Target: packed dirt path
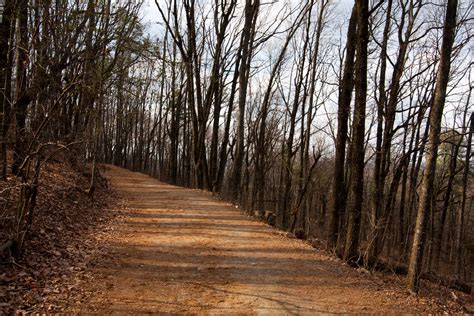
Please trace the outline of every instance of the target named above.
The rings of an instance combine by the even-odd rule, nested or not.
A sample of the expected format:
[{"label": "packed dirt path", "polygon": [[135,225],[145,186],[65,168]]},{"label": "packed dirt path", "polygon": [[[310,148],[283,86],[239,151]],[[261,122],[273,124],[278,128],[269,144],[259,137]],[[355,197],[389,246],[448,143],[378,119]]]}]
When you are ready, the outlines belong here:
[{"label": "packed dirt path", "polygon": [[113,185],[125,198],[130,208],[126,217],[115,230],[115,238],[110,239],[105,247],[109,251],[96,266],[91,301],[81,307],[81,312],[103,314],[187,313],[198,314],[308,314],[332,312],[414,312],[427,311],[427,307],[398,287],[383,280],[348,267],[313,248],[302,241],[289,238],[272,227],[253,219],[231,205],[218,200],[211,195],[202,191],[186,189],[162,183],[150,177],[107,165],[107,175]]}]

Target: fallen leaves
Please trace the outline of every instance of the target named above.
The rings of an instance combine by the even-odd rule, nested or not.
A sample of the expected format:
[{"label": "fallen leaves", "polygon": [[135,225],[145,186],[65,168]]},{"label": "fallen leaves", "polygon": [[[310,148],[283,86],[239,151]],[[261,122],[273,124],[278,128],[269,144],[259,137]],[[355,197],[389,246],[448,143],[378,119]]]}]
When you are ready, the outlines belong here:
[{"label": "fallen leaves", "polygon": [[105,208],[117,197],[108,192],[103,178],[98,179],[101,184],[96,191],[96,200],[93,204],[85,192],[89,184],[89,179],[66,163],[51,163],[46,166],[42,174],[39,191],[38,202],[31,231],[28,237],[23,255],[15,265],[8,257],[3,259],[7,261],[0,264],[0,314],[40,312],[47,313],[63,311],[69,306],[84,299],[86,295],[81,289],[81,284],[92,278],[91,274],[86,272],[87,268],[93,264],[93,259],[100,255],[100,243],[97,237],[107,225],[117,214]]}]

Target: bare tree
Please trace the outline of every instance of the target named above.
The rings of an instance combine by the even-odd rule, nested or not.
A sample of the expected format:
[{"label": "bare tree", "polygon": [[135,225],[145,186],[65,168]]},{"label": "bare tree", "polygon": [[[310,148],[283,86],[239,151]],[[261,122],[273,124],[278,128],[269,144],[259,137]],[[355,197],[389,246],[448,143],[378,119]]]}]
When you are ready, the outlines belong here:
[{"label": "bare tree", "polygon": [[426,155],[426,163],[421,186],[417,212],[417,216],[407,278],[407,288],[414,292],[418,291],[424,252],[426,236],[426,228],[430,212],[431,204],[433,193],[433,186],[436,169],[436,162],[439,143],[439,137],[441,124],[441,120],[446,98],[446,91],[450,72],[452,48],[454,43],[456,27],[456,20],[458,0],[448,0],[445,20],[443,32],[443,40],[434,94],[429,117],[429,132]]},{"label": "bare tree", "polygon": [[364,176],[365,154],[364,148],[365,142],[365,128],[367,88],[367,65],[369,32],[368,27],[369,9],[367,0],[359,0],[356,2],[357,22],[357,34],[356,51],[357,55],[355,69],[355,100],[352,133],[352,142],[350,162],[349,187],[348,216],[344,255],[344,260],[349,261],[357,259],[358,254],[359,236],[361,216],[363,204]]},{"label": "bare tree", "polygon": [[335,248],[340,237],[341,229],[341,221],[344,216],[346,209],[346,199],[347,195],[346,188],[345,172],[346,150],[346,144],[348,135],[348,122],[350,111],[350,107],[352,96],[352,92],[354,85],[354,77],[353,77],[356,46],[356,31],[358,26],[357,15],[357,6],[354,4],[349,22],[347,34],[346,53],[344,64],[344,68],[341,81],[339,85],[338,110],[338,119],[334,171],[333,194],[333,210],[330,218],[329,231],[329,237],[328,239],[330,248]]}]

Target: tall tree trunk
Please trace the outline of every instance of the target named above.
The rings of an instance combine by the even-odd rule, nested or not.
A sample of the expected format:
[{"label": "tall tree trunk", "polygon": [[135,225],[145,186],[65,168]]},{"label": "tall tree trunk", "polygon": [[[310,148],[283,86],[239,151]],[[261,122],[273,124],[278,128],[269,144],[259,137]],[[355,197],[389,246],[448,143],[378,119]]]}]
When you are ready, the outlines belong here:
[{"label": "tall tree trunk", "polygon": [[365,153],[364,149],[365,141],[365,127],[367,88],[367,65],[369,32],[368,29],[368,0],[357,0],[357,40],[356,49],[357,53],[355,75],[355,101],[352,132],[352,143],[349,182],[348,219],[344,255],[343,257],[345,261],[351,261],[357,259],[358,254],[360,225],[363,202],[364,180],[364,161]]},{"label": "tall tree trunk", "polygon": [[209,162],[209,181],[208,185],[210,191],[217,192],[217,182],[215,181],[218,170],[218,142],[222,96],[223,83],[221,77],[223,76],[222,61],[222,52],[224,48],[224,41],[228,26],[232,17],[232,14],[237,3],[236,0],[232,0],[227,8],[226,2],[222,2],[219,6],[216,2],[214,15],[216,19],[219,15],[219,7],[222,11],[220,20],[215,22],[215,32],[216,40],[215,49],[213,53],[214,57],[209,86],[206,95],[205,102],[205,108],[210,109],[213,98],[214,98],[213,125],[212,131],[211,146]]},{"label": "tall tree trunk", "polygon": [[241,60],[241,48],[239,48],[237,52],[236,63],[235,62],[234,72],[229,99],[224,131],[223,140],[220,148],[219,157],[219,165],[215,180],[214,182],[215,192],[220,192],[224,178],[226,168],[227,164],[228,150],[231,123],[232,119],[232,114],[234,106],[234,102],[237,88],[237,84],[239,76],[239,72]]},{"label": "tall tree trunk", "polygon": [[372,226],[372,230],[367,252],[371,256],[378,254],[377,244],[378,236],[380,232],[379,222],[381,205],[383,202],[384,189],[381,175],[382,175],[381,165],[382,157],[383,125],[383,117],[386,100],[386,94],[385,87],[387,63],[387,55],[388,43],[391,27],[391,22],[392,0],[388,0],[385,21],[380,57],[380,76],[378,84],[377,117],[376,143],[375,156],[375,160],[373,188],[373,205],[371,210],[370,225]]},{"label": "tall tree trunk", "polygon": [[435,241],[435,252],[434,263],[437,267],[439,264],[441,255],[443,240],[444,230],[447,216],[450,205],[452,205],[452,192],[454,188],[454,184],[457,173],[457,165],[459,150],[464,136],[459,136],[459,139],[455,144],[453,139],[453,142],[451,145],[451,150],[449,160],[449,170],[448,181],[446,186],[446,190],[443,199],[443,205],[442,205],[440,222],[438,231],[436,232]]},{"label": "tall tree trunk", "polygon": [[439,135],[441,128],[441,122],[446,96],[447,85],[449,80],[449,76],[451,63],[451,55],[455,37],[457,8],[458,0],[448,0],[443,33],[443,39],[435,89],[429,119],[429,131],[426,155],[425,157],[426,161],[420,191],[420,196],[417,211],[417,216],[412,246],[406,283],[407,287],[410,291],[417,292],[419,287],[419,279],[422,271],[423,255],[425,246],[426,230],[432,200],[434,180],[436,169],[436,164],[439,142]]},{"label": "tall tree trunk", "polygon": [[5,179],[7,174],[7,139],[6,139],[11,119],[11,92],[12,70],[12,54],[10,47],[14,31],[13,15],[15,4],[15,0],[6,0],[4,3],[2,18],[0,25],[0,109],[1,113],[0,122],[0,177]]},{"label": "tall tree trunk", "polygon": [[[467,146],[466,151],[465,164],[463,172],[462,185],[462,190],[461,205],[458,210],[456,214],[456,220],[455,243],[454,247],[455,249],[455,273],[458,278],[462,277],[461,276],[462,271],[462,245],[463,237],[464,217],[466,206],[467,195],[469,174],[470,168],[470,159],[472,155],[471,147],[472,145],[472,139],[474,132],[474,112],[472,112],[470,118],[470,126],[467,139]],[[470,92],[470,94],[472,90],[472,86]]]},{"label": "tall tree trunk", "polygon": [[357,23],[356,6],[353,7],[348,27],[346,49],[346,53],[342,78],[340,85],[338,101],[338,120],[336,142],[334,169],[333,192],[333,207],[330,219],[328,240],[330,248],[335,248],[340,237],[340,221],[344,216],[346,208],[346,193],[345,172],[346,144],[348,136],[348,120],[350,112],[350,105],[352,97],[352,92],[354,84],[354,79],[353,75],[356,46],[356,35]]},{"label": "tall tree trunk", "polygon": [[[297,208],[292,211],[292,196],[291,192],[293,179],[293,157],[296,153],[293,149],[294,137],[296,130],[296,118],[299,106],[300,103],[303,109],[304,109],[305,99],[300,100],[301,93],[305,94],[305,86],[307,74],[305,70],[306,66],[307,52],[310,40],[311,13],[315,2],[311,0],[309,4],[307,18],[304,43],[302,55],[298,58],[301,60],[297,68],[297,71],[295,83],[295,91],[293,103],[290,113],[290,124],[288,136],[286,143],[286,148],[285,171],[284,175],[285,183],[285,187],[281,209],[277,218],[277,225],[280,224],[283,229],[287,229],[290,224],[290,215],[293,215],[293,223],[290,228],[293,231],[296,220]],[[302,122],[304,117],[304,110],[302,111]]]},{"label": "tall tree trunk", "polygon": [[237,201],[240,200],[240,188],[242,177],[242,170],[244,159],[244,132],[245,128],[244,123],[246,104],[248,83],[250,75],[250,66],[252,58],[253,48],[253,44],[255,36],[255,30],[260,4],[260,0],[246,0],[244,11],[245,11],[245,20],[242,33],[240,46],[242,49],[242,60],[239,72],[239,88],[237,126],[236,145],[236,149],[233,168],[232,170],[231,185],[230,191],[233,199]]},{"label": "tall tree trunk", "polygon": [[18,3],[18,18],[19,38],[17,54],[18,56],[17,64],[16,95],[17,93],[15,108],[16,131],[13,155],[12,173],[17,174],[25,155],[26,113],[30,101],[30,97],[27,90],[28,46],[28,4],[27,0],[20,0]]}]

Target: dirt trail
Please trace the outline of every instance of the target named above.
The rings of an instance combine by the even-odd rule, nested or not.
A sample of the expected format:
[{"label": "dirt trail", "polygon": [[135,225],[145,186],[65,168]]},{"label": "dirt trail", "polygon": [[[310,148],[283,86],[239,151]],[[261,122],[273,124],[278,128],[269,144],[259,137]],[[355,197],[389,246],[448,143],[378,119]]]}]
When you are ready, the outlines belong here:
[{"label": "dirt trail", "polygon": [[130,211],[125,219],[116,229],[115,238],[108,241],[106,247],[109,251],[95,269],[95,295],[80,311],[104,314],[136,314],[166,312],[176,313],[245,314],[309,314],[331,312],[415,312],[426,311],[426,306],[416,303],[407,293],[379,278],[363,274],[315,250],[304,242],[286,237],[274,229],[249,217],[231,205],[217,200],[207,193],[168,185],[144,175],[127,171],[116,167],[108,166],[108,175],[113,185],[128,201]]}]

